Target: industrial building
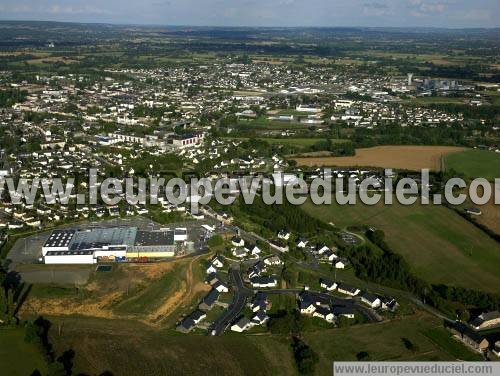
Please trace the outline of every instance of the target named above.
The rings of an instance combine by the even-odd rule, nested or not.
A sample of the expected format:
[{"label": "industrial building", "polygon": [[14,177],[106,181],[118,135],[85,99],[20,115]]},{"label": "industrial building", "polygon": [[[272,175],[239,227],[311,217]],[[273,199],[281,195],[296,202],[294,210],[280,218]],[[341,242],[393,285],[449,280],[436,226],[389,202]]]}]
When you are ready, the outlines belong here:
[{"label": "industrial building", "polygon": [[66,230],[54,230],[42,247],[42,253],[45,264],[92,264],[102,261],[126,261],[167,258],[175,256],[177,248],[186,242],[188,238],[187,228],[167,229],[162,229],[158,231],[152,231],[140,230],[135,227],[115,227],[113,228],[97,228],[79,231],[74,229]]}]

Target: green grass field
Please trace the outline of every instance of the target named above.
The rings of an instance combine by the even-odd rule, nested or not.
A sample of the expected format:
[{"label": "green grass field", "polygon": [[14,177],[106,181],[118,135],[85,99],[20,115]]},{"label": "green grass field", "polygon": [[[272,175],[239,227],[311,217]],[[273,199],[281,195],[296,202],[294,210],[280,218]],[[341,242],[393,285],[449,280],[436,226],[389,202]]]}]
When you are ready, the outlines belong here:
[{"label": "green grass field", "polygon": [[[106,370],[116,374],[144,374],[153,375],[176,374],[201,374],[207,371],[219,375],[293,375],[297,374],[291,351],[290,339],[282,336],[269,334],[247,335],[228,333],[221,337],[213,337],[201,335],[184,335],[171,331],[160,331],[140,323],[124,320],[111,320],[74,317],[57,318],[49,318],[56,327],[61,319],[65,322],[62,336],[52,331],[51,340],[58,353],[71,347],[75,352],[74,373],[97,374]],[[440,320],[421,312],[416,314],[380,324],[369,324],[339,329],[325,329],[304,332],[302,338],[319,356],[320,361],[316,368],[316,375],[331,375],[331,362],[335,360],[356,360],[356,354],[362,351],[368,352],[371,360],[477,360],[481,359],[465,347],[451,338],[451,334],[444,329]],[[403,337],[413,344],[411,351],[404,346]]]},{"label": "green grass field", "polygon": [[56,326],[59,320],[64,320],[64,330],[60,338],[55,332],[51,338],[58,352],[71,348],[76,352],[74,373],[97,374],[107,370],[116,375],[157,375],[202,374],[207,373],[221,375],[295,375],[295,370],[289,341],[280,337],[262,336],[248,336],[230,333],[221,337],[213,337],[202,335],[184,335],[171,331],[162,331],[134,321],[67,317],[63,318],[49,318]]},{"label": "green grass field", "polygon": [[30,375],[34,370],[38,370],[44,375],[47,371],[47,364],[43,357],[41,350],[34,344],[28,344],[24,342],[24,329],[18,328],[14,329],[6,328],[0,328],[0,371],[1,375],[18,376]]},{"label": "green grass field", "polygon": [[469,150],[463,152],[455,153],[448,155],[445,162],[446,168],[448,170],[452,169],[470,178],[485,178],[492,181],[496,178],[500,178],[500,154],[494,152],[482,150]]},{"label": "green grass field", "polygon": [[369,225],[384,231],[389,245],[406,259],[415,273],[431,283],[443,283],[498,293],[500,289],[500,245],[466,220],[444,206],[422,205],[403,206],[394,201],[394,205],[385,205],[367,206],[362,204],[341,206],[334,203],[328,207],[306,203],[303,208],[310,214],[327,223],[332,223],[341,228],[354,225]]},{"label": "green grass field", "polygon": [[[451,334],[441,327],[441,322],[426,314],[419,314],[389,322],[314,332],[305,334],[304,341],[318,353],[320,361],[316,368],[319,375],[331,375],[331,362],[335,360],[352,361],[358,360],[356,355],[361,352],[367,352],[371,361],[450,361],[458,359],[473,360],[481,360],[480,356],[468,351],[467,348],[452,339]],[[414,346],[413,350],[407,349],[403,342],[403,338],[408,339]],[[432,340],[428,334],[432,332]]]}]

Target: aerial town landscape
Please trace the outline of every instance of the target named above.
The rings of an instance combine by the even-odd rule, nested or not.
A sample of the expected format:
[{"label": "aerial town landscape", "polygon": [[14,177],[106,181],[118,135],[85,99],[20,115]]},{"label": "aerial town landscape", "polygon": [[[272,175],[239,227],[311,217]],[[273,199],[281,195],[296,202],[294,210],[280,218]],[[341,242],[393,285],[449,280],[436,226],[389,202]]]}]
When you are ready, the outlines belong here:
[{"label": "aerial town landscape", "polygon": [[[0,29],[0,375],[194,375],[210,373],[225,375],[331,375],[333,361],[500,361],[500,28],[250,27],[202,27],[3,20]],[[254,179],[271,184],[274,192],[301,184],[312,191],[319,179],[333,179],[328,203],[299,191],[300,204],[285,201],[268,204],[264,188],[258,187],[252,204],[242,192]],[[396,196],[396,190],[409,179],[415,182],[412,198],[429,191],[432,203],[387,202],[344,204],[334,200],[353,187],[355,197]],[[201,179],[211,188],[226,181],[225,204],[193,190],[193,179]],[[110,179],[121,187],[108,197],[91,197]],[[55,187],[57,179],[74,188],[64,197]],[[166,184],[170,179],[187,181],[186,190]],[[35,195],[20,187],[23,182],[41,187]],[[165,181],[156,188],[141,186],[141,181]],[[447,198],[462,194],[465,198],[457,205]],[[448,181],[459,178],[465,183],[449,188]],[[479,197],[490,196],[483,201],[472,198],[479,185]],[[129,187],[138,199],[129,201]]]}]

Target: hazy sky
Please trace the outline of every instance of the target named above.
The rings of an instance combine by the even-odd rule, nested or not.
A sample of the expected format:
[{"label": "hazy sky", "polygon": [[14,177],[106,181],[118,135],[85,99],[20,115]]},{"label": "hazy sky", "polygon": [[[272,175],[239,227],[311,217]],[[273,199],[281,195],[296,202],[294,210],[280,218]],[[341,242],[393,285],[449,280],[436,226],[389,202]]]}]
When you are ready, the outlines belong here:
[{"label": "hazy sky", "polygon": [[0,19],[45,20],[174,25],[247,26],[404,26],[467,27],[500,27],[500,0],[0,0]]}]

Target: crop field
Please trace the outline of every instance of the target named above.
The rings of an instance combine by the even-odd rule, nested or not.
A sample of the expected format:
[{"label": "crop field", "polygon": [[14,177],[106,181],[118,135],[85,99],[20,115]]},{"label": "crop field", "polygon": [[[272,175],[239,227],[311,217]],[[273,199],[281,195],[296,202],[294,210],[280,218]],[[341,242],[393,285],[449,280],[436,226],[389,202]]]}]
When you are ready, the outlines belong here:
[{"label": "crop field", "polygon": [[75,360],[74,373],[98,374],[107,370],[117,375],[159,375],[202,374],[210,370],[210,374],[225,375],[294,375],[295,371],[289,342],[285,339],[266,336],[250,336],[230,334],[220,337],[212,337],[201,335],[184,335],[169,331],[159,331],[139,323],[122,320],[112,320],[72,317],[67,318],[50,318],[54,325],[64,322],[64,328],[61,336],[53,333],[51,339],[59,353],[71,347],[75,352]]},{"label": "crop field", "polygon": [[419,170],[425,168],[437,171],[441,170],[442,158],[449,154],[465,150],[465,148],[459,147],[433,146],[379,146],[379,147],[356,149],[356,156],[348,157],[325,157],[295,158],[299,166],[328,166],[351,167],[368,167],[391,168],[410,170]]},{"label": "crop field", "polygon": [[469,150],[458,153],[456,153],[446,156],[445,163],[446,169],[452,169],[464,175],[469,178],[484,178],[492,181],[496,178],[500,178],[500,153],[496,153],[491,151],[481,150]]},{"label": "crop field", "polygon": [[[318,375],[331,375],[331,362],[335,360],[350,361],[357,361],[357,355],[364,351],[371,361],[453,361],[457,359],[472,360],[481,360],[480,356],[471,352],[465,347],[451,338],[451,334],[441,327],[443,323],[425,313],[418,313],[414,315],[380,324],[371,324],[339,329],[325,330],[305,334],[304,341],[319,354]],[[403,339],[408,340],[412,345],[410,349],[405,346]],[[435,340],[437,334],[439,341]]]},{"label": "crop field", "polygon": [[404,206],[394,201],[393,205],[382,205],[368,206],[361,203],[354,205],[340,205],[333,203],[328,207],[315,205],[309,202],[302,206],[308,213],[327,223],[332,223],[341,228],[354,225],[369,225],[384,231],[389,245],[406,259],[415,273],[431,283],[443,283],[492,292],[500,292],[500,271],[498,267],[500,260],[500,245],[468,221],[444,206],[415,204],[410,206]]}]

